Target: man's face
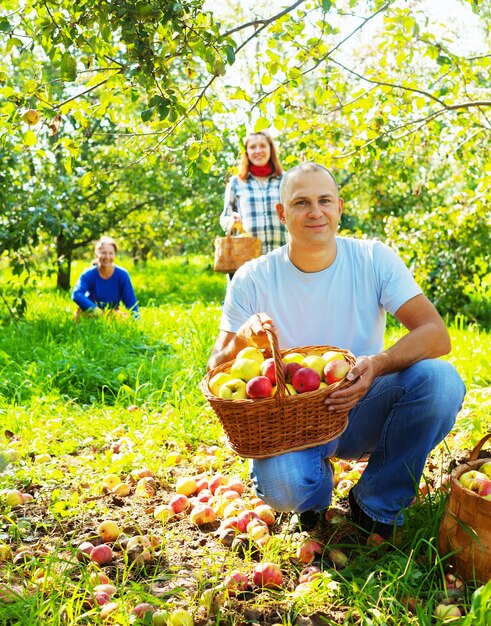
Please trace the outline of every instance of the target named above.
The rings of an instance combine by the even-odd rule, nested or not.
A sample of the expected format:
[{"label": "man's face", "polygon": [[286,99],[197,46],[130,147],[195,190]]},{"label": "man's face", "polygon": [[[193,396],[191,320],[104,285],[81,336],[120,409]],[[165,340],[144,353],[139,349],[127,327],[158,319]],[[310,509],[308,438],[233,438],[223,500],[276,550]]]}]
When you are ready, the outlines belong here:
[{"label": "man's face", "polygon": [[300,171],[289,179],[283,193],[283,204],[277,204],[277,211],[280,218],[287,226],[292,242],[315,245],[322,245],[333,240],[336,234],[344,203],[339,196],[335,183],[327,171],[320,170],[305,172]]}]

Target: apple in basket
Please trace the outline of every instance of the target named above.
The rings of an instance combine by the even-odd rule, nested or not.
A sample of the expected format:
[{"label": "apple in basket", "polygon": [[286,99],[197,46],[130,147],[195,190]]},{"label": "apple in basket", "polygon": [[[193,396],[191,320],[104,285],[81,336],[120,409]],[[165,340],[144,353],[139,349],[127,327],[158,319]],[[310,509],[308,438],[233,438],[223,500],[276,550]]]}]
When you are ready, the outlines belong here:
[{"label": "apple in basket", "polygon": [[339,360],[343,361],[345,358],[343,354],[337,351],[332,350],[325,352],[322,356],[326,364],[330,362],[330,361]]},{"label": "apple in basket", "polygon": [[[260,369],[261,375],[268,377],[272,384],[275,385],[277,381],[276,378],[276,368],[274,358],[269,358],[264,360],[261,364]],[[287,365],[282,362],[285,379],[287,375]]]},{"label": "apple in basket", "polygon": [[260,365],[257,360],[245,358],[236,358],[230,369],[230,376],[235,379],[239,378],[246,382],[247,382],[256,376],[260,376]]},{"label": "apple in basket", "polygon": [[321,381],[320,376],[314,369],[307,367],[301,367],[294,375],[292,379],[292,385],[298,393],[303,393],[318,390]]},{"label": "apple in basket", "polygon": [[315,370],[319,375],[322,379],[323,372],[326,365],[326,361],[321,357],[317,355],[311,354],[306,356],[302,363],[302,367],[309,367]]},{"label": "apple in basket", "polygon": [[213,395],[218,397],[221,386],[226,382],[230,381],[232,378],[228,373],[224,372],[219,372],[213,376],[210,380],[208,385],[210,390]]},{"label": "apple in basket", "polygon": [[291,384],[294,374],[302,367],[301,363],[293,361],[286,364],[286,382]]},{"label": "apple in basket", "polygon": [[491,461],[488,461],[481,465],[479,469],[480,472],[486,474],[490,480],[491,478]]},{"label": "apple in basket", "polygon": [[244,358],[247,359],[251,359],[257,361],[260,365],[264,361],[264,357],[260,349],[256,347],[252,346],[248,346],[240,350],[236,356],[236,360]]},{"label": "apple in basket", "polygon": [[324,376],[325,382],[329,385],[336,382],[343,380],[351,369],[349,363],[344,360],[335,359],[327,363],[324,369]]},{"label": "apple in basket", "polygon": [[220,387],[219,396],[220,398],[225,399],[239,400],[247,398],[246,386],[246,382],[239,378],[233,378],[226,382]]},{"label": "apple in basket", "polygon": [[265,398],[271,397],[273,388],[272,382],[268,377],[264,376],[256,376],[246,383],[246,392],[248,397],[252,399],[256,399]]}]

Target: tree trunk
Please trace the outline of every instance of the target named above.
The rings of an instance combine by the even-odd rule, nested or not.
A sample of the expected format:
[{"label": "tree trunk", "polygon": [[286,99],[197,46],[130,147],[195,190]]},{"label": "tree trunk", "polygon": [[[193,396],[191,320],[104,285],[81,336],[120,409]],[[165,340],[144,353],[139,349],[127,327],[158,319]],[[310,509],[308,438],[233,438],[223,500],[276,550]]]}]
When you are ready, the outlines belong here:
[{"label": "tree trunk", "polygon": [[57,276],[57,287],[67,292],[70,288],[70,282],[71,268],[73,249],[73,240],[66,237],[62,231],[57,238],[57,265],[58,269]]}]

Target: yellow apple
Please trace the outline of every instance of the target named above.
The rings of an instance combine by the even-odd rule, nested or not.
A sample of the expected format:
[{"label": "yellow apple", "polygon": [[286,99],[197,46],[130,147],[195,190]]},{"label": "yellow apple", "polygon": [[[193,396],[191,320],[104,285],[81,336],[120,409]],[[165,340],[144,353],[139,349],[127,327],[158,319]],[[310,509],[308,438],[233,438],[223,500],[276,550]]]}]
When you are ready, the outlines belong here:
[{"label": "yellow apple", "polygon": [[293,396],[298,394],[298,393],[292,384],[288,383],[286,384],[287,392],[286,390],[286,395],[290,395]]},{"label": "yellow apple", "polygon": [[240,379],[243,381],[247,382],[253,378],[260,375],[260,364],[256,360],[252,359],[242,358],[237,358],[231,366],[230,373],[231,378],[236,379]]},{"label": "yellow apple", "polygon": [[323,373],[326,362],[322,357],[315,355],[307,355],[302,362],[302,366],[306,367],[310,367],[310,368],[315,370],[319,375],[322,378]]},{"label": "yellow apple", "polygon": [[331,361],[336,360],[345,360],[345,358],[343,354],[336,351],[326,351],[322,356],[326,364]]},{"label": "yellow apple", "polygon": [[293,362],[302,363],[305,357],[305,355],[295,352],[291,352],[293,353],[286,354],[283,358],[283,362],[286,364]]},{"label": "yellow apple", "polygon": [[236,356],[236,360],[244,358],[254,360],[260,364],[264,361],[264,357],[260,349],[256,347],[252,346],[248,346],[240,351]]},{"label": "yellow apple", "polygon": [[479,469],[480,472],[486,474],[488,478],[490,478],[491,480],[491,462],[489,461],[481,465]]},{"label": "yellow apple", "polygon": [[209,388],[212,394],[218,397],[220,388],[224,383],[229,381],[232,377],[228,373],[224,372],[219,372],[212,377],[209,382]]},{"label": "yellow apple", "polygon": [[245,381],[239,378],[233,378],[221,386],[219,393],[219,397],[223,399],[241,400],[247,398],[246,387]]},{"label": "yellow apple", "polygon": [[326,382],[322,381],[321,382],[319,386],[319,389],[327,388],[328,386]]}]

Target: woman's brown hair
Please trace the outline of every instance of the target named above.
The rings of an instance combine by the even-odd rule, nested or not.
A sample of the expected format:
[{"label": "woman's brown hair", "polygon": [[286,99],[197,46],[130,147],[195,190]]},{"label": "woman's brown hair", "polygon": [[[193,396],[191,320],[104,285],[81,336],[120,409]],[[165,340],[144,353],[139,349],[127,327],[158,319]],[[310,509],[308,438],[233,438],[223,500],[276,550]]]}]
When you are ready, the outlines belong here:
[{"label": "woman's brown hair", "polygon": [[260,131],[258,132],[250,133],[246,138],[244,145],[244,149],[241,155],[238,168],[238,177],[242,180],[247,180],[250,175],[250,162],[247,153],[247,146],[251,137],[261,135],[266,139],[270,147],[270,156],[269,163],[273,169],[271,176],[279,176],[284,172],[280,162],[275,144],[272,137],[265,131]]}]

